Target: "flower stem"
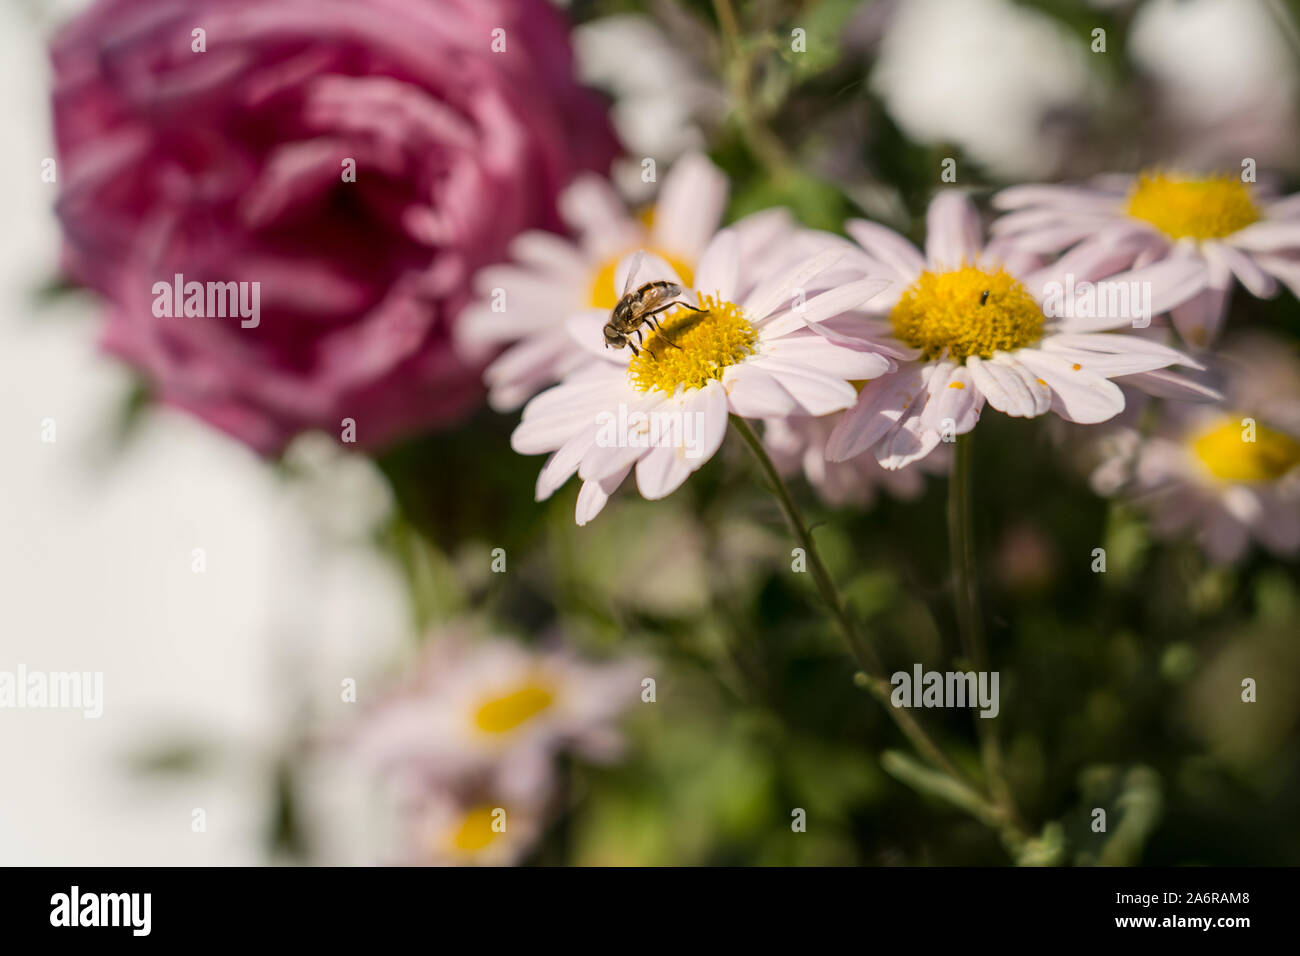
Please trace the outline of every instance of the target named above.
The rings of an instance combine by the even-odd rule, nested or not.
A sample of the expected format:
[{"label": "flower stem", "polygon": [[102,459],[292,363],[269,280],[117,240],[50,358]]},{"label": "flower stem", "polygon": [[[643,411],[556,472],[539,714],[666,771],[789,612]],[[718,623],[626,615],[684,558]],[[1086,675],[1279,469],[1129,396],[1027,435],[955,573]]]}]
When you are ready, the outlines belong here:
[{"label": "flower stem", "polygon": [[[960,435],[955,443],[952,470],[949,478],[948,517],[949,543],[958,631],[964,655],[977,672],[987,672],[988,666],[977,588],[971,506],[972,464],[972,434]],[[1011,791],[1005,777],[999,738],[992,724],[977,716],[975,722],[981,746],[981,757],[991,796],[1008,821],[1015,821],[1017,815]]]},{"label": "flower stem", "polygon": [[861,671],[857,682],[871,692],[919,753],[967,791],[970,787],[962,775],[933,740],[907,710],[895,707],[890,702],[891,686],[875,651],[858,630],[821,558],[810,530],[787,486],[749,424],[741,418],[732,414],[730,423],[749,448],[771,486],[796,539],[804,550],[815,583]]}]

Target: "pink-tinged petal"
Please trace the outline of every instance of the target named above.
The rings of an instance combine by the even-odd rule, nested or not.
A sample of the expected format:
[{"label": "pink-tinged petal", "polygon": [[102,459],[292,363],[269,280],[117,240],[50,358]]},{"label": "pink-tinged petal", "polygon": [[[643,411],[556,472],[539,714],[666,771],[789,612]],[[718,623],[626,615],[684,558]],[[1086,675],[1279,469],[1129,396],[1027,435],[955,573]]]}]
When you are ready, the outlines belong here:
[{"label": "pink-tinged petal", "polygon": [[584,455],[592,448],[595,436],[594,427],[577,433],[549,457],[539,474],[536,486],[536,501],[542,501],[547,499],[577,471]]},{"label": "pink-tinged petal", "polygon": [[722,382],[727,393],[730,410],[741,417],[750,418],[783,417],[794,412],[798,405],[794,397],[779,384],[773,376],[749,363],[729,367],[724,372]]},{"label": "pink-tinged petal", "polygon": [[611,395],[616,394],[618,383],[624,381],[624,376],[614,369],[606,370],[602,368],[599,374],[586,378],[567,381],[541,392],[526,405],[521,416],[523,421],[547,418],[565,417],[586,415],[588,409],[598,409],[608,403]]},{"label": "pink-tinged petal", "polygon": [[699,257],[720,223],[728,194],[728,179],[710,160],[698,153],[687,153],[677,160],[665,179],[661,193],[655,206],[654,219],[651,229],[651,244],[693,260]]},{"label": "pink-tinged petal", "polygon": [[892,230],[873,222],[855,218],[845,223],[845,230],[870,256],[891,267],[904,279],[909,282],[915,279],[926,267],[925,259],[920,252],[907,240]]},{"label": "pink-tinged petal", "polygon": [[1138,354],[1161,360],[1164,365],[1154,365],[1150,368],[1158,368],[1167,365],[1179,364],[1200,370],[1205,367],[1184,353],[1151,339],[1138,336],[1103,333],[1059,333],[1043,340],[1042,347],[1052,350],[1081,350],[1094,353],[1123,354]]},{"label": "pink-tinged petal", "polygon": [[938,371],[932,375],[928,384],[929,399],[921,415],[920,424],[922,428],[939,431],[942,436],[948,434],[965,434],[974,428],[979,419],[984,397],[976,386],[971,372],[964,366],[950,366],[945,375]]},{"label": "pink-tinged petal", "polygon": [[1092,212],[1117,212],[1121,198],[1113,192],[1080,186],[1031,184],[1010,187],[999,192],[991,199],[994,209],[1008,210],[1041,205],[1048,206],[1067,211],[1082,209]]},{"label": "pink-tinged petal", "polygon": [[1223,243],[1241,250],[1256,252],[1300,251],[1300,221],[1265,219],[1256,222],[1225,238]]},{"label": "pink-tinged petal", "polygon": [[1030,235],[1060,227],[1064,221],[1076,222],[1087,221],[1096,229],[1113,219],[1111,211],[1094,212],[1070,210],[1048,207],[1034,206],[1007,213],[997,218],[991,223],[989,231],[991,236],[1006,236],[1024,234]]},{"label": "pink-tinged petal", "polygon": [[778,207],[760,211],[746,216],[731,224],[730,228],[738,236],[740,243],[740,257],[744,262],[764,252],[768,247],[794,230],[794,222],[789,210]]},{"label": "pink-tinged petal", "polygon": [[594,519],[603,509],[609,498],[625,479],[630,470],[630,465],[621,471],[597,480],[584,482],[578,496],[575,512],[576,525],[582,526]]},{"label": "pink-tinged petal", "polygon": [[644,230],[628,213],[625,205],[609,181],[605,177],[583,172],[564,191],[559,200],[559,209],[561,217],[572,231],[579,234],[591,253],[601,258],[607,258],[645,240]]},{"label": "pink-tinged petal", "polygon": [[729,402],[726,390],[721,382],[711,381],[687,398],[687,413],[698,416],[696,429],[692,434],[698,441],[697,447],[687,447],[687,457],[693,459],[693,468],[698,468],[715,455],[725,438],[729,417]]},{"label": "pink-tinged petal", "polygon": [[729,229],[720,231],[709,244],[699,262],[694,279],[694,287],[703,294],[712,296],[721,302],[735,301],[740,260],[739,239],[734,230]]},{"label": "pink-tinged petal", "polygon": [[923,425],[924,395],[906,410],[897,426],[876,445],[875,454],[878,463],[887,470],[895,470],[903,468],[926,457],[941,444],[941,432]]},{"label": "pink-tinged petal", "polygon": [[1215,403],[1223,401],[1222,393],[1189,377],[1167,369],[1159,369],[1125,376],[1117,376],[1111,380],[1120,386],[1130,385],[1149,395],[1161,398],[1202,403]]},{"label": "pink-tinged petal", "polygon": [[1300,258],[1293,258],[1277,255],[1255,255],[1254,260],[1271,275],[1288,287],[1293,295],[1300,297]]},{"label": "pink-tinged petal", "polygon": [[1285,198],[1268,202],[1264,206],[1264,214],[1266,218],[1273,220],[1300,217],[1300,193]]},{"label": "pink-tinged petal", "polygon": [[[1163,314],[1193,299],[1204,290],[1214,270],[1210,262],[1194,255],[1184,255],[1168,258],[1145,267],[1116,274],[1102,280],[1109,286],[1150,287],[1150,316]],[[1097,332],[1132,325],[1140,318],[1149,320],[1149,316],[1138,317],[1134,302],[1130,302],[1129,315],[1060,318],[1056,325],[1064,332]]]},{"label": "pink-tinged petal", "polygon": [[761,356],[751,360],[749,364],[769,374],[788,392],[796,399],[803,414],[819,416],[850,407],[857,398],[857,391],[847,381],[822,374],[805,366],[791,362],[784,362],[771,356]]},{"label": "pink-tinged petal", "polygon": [[1052,391],[1049,385],[1035,373],[1019,363],[1014,355],[1009,353],[995,353],[990,361],[993,365],[1009,370],[1019,379],[1032,403],[1032,409],[1026,417],[1036,417],[1044,414],[1050,410],[1052,405]]},{"label": "pink-tinged petal", "polygon": [[1032,417],[1035,413],[1035,401],[1028,387],[1017,373],[1011,368],[973,356],[967,359],[967,366],[975,384],[991,406],[1003,413],[1013,417]]},{"label": "pink-tinged petal", "polygon": [[796,305],[789,310],[775,313],[757,325],[764,340],[775,338],[860,308],[892,286],[888,279],[868,278],[837,287]]},{"label": "pink-tinged petal", "polygon": [[1014,237],[1016,246],[1028,252],[1039,253],[1055,253],[1068,248],[1083,239],[1096,233],[1099,224],[1094,221],[1083,221],[1060,225],[1050,229],[1041,229],[1018,234]]},{"label": "pink-tinged petal", "polygon": [[1123,411],[1125,402],[1122,390],[1107,379],[1075,363],[1032,349],[1022,349],[1013,353],[1016,360],[1046,382],[1053,392],[1052,407],[1067,420],[1082,424],[1093,424],[1108,420]]},{"label": "pink-tinged petal", "polygon": [[875,378],[892,370],[895,363],[875,352],[842,346],[820,336],[803,334],[783,337],[764,345],[764,353],[785,363],[798,365],[850,381],[855,381]]},{"label": "pink-tinged petal", "polygon": [[1242,251],[1224,243],[1206,242],[1201,245],[1208,260],[1217,262],[1222,268],[1230,270],[1250,293],[1259,298],[1270,298],[1277,293],[1277,284],[1273,277],[1264,270]]},{"label": "pink-tinged petal", "polygon": [[906,410],[924,394],[926,377],[923,373],[925,367],[909,367],[868,382],[860,391],[856,404],[848,410],[836,425],[827,441],[826,458],[833,462],[844,461],[857,456],[873,446],[896,426]]},{"label": "pink-tinged petal", "polygon": [[938,193],[930,203],[927,214],[926,260],[933,267],[954,269],[966,264],[975,264],[982,249],[980,222],[977,210],[968,195],[958,190],[946,190]]},{"label": "pink-tinged petal", "polygon": [[1197,539],[1213,562],[1223,565],[1236,563],[1244,556],[1249,546],[1249,530],[1224,510],[1215,510],[1207,515],[1199,529]]},{"label": "pink-tinged petal", "polygon": [[650,449],[636,464],[636,481],[639,493],[648,500],[658,500],[672,493],[684,483],[693,471],[691,463],[686,457],[684,448],[672,445],[662,445]]},{"label": "pink-tinged petal", "polygon": [[762,282],[749,294],[742,306],[747,319],[756,326],[787,301],[793,304],[796,298],[795,294],[806,290],[811,280],[843,259],[847,253],[846,248],[827,248],[770,279]]},{"label": "pink-tinged petal", "polygon": [[584,277],[589,271],[591,264],[578,248],[569,241],[552,233],[534,230],[520,234],[512,240],[508,248],[508,255],[516,262],[540,271],[555,273],[568,277]]},{"label": "pink-tinged petal", "polygon": [[662,393],[652,392],[642,396],[637,400],[624,403],[625,412],[617,407],[602,409],[593,418],[594,433],[592,445],[584,456],[577,473],[583,481],[598,480],[621,470],[625,471],[645,452],[646,448],[632,443],[630,434],[620,432],[620,428],[626,426],[630,432],[635,416],[645,415],[663,404]]},{"label": "pink-tinged petal", "polygon": [[1227,313],[1231,290],[1226,287],[1210,287],[1170,311],[1170,316],[1172,323],[1182,339],[1194,348],[1205,349],[1215,341]]}]

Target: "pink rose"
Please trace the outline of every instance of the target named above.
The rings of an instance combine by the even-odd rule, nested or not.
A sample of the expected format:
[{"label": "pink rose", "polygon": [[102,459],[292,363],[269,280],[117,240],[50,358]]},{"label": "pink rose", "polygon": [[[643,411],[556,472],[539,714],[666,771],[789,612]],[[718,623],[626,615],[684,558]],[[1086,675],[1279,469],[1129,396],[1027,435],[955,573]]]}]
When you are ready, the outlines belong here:
[{"label": "pink rose", "polygon": [[[376,446],[414,429],[445,423],[468,410],[480,396],[478,368],[467,367],[452,349],[451,330],[476,268],[502,257],[507,241],[526,227],[556,228],[556,194],[579,169],[605,169],[616,150],[602,104],[574,82],[566,23],[546,0],[101,0],[61,31],[53,44],[54,105],[66,266],[74,277],[105,294],[111,305],[104,345],[146,372],[164,401],[186,408],[263,452],[276,452],[299,429],[320,427],[339,437],[343,419],[353,419],[358,444]],[[176,315],[171,287],[179,274],[183,300],[188,282],[201,283],[189,315]]]}]

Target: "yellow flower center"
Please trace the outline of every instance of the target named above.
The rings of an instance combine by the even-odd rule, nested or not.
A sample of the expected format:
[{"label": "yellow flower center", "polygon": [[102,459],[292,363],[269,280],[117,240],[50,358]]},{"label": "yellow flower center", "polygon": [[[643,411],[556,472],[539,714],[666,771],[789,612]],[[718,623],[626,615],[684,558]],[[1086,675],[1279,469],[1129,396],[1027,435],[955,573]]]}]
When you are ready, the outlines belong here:
[{"label": "yellow flower center", "polygon": [[952,271],[940,272],[924,271],[904,293],[890,314],[895,336],[912,347],[921,349],[926,360],[945,355],[959,364],[972,355],[987,359],[997,350],[1010,351],[1035,343],[1041,338],[1044,321],[1042,309],[1022,283],[1001,268],[991,272],[969,266]]},{"label": "yellow flower center", "polygon": [[720,379],[724,369],[739,362],[753,353],[759,335],[736,304],[700,293],[697,304],[708,311],[702,313],[683,308],[672,310],[659,316],[663,332],[649,331],[640,352],[629,364],[629,379],[641,391],[659,389],[671,395],[680,388],[701,388],[711,379]]},{"label": "yellow flower center", "polygon": [[1192,451],[1214,477],[1226,482],[1256,482],[1277,480],[1300,464],[1300,443],[1287,434],[1257,424],[1253,426],[1253,440],[1249,441],[1252,431],[1238,416],[1229,416],[1194,436],[1189,443]]},{"label": "yellow flower center", "polygon": [[1186,238],[1205,239],[1227,236],[1257,221],[1259,212],[1245,183],[1230,175],[1202,178],[1171,177],[1162,173],[1148,174],[1141,174],[1128,201],[1128,215],[1151,223],[1170,238]]},{"label": "yellow flower center", "polygon": [[[612,258],[604,263],[594,276],[590,288],[589,298],[592,308],[612,310],[619,302],[621,289],[615,288],[615,275],[618,264],[627,254]],[[691,264],[686,260],[669,252],[658,249],[650,249],[646,251],[655,253],[669,263],[681,278],[685,286],[689,287],[693,279],[693,269]]]},{"label": "yellow flower center", "polygon": [[492,826],[496,819],[493,812],[496,808],[486,805],[471,808],[464,816],[452,835],[452,844],[456,850],[467,853],[475,853],[483,850],[503,834]]},{"label": "yellow flower center", "polygon": [[484,732],[498,734],[510,732],[550,707],[554,701],[554,695],[550,689],[539,684],[527,684],[504,695],[483,701],[475,713],[475,725]]}]

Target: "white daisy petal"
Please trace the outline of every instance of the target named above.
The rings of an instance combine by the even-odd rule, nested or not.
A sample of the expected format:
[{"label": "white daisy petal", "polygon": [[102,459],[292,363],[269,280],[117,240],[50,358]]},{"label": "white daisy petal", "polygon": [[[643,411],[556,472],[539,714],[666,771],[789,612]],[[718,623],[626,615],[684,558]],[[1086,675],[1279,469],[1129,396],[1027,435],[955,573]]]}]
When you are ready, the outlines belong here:
[{"label": "white daisy petal", "polygon": [[896,426],[906,409],[924,393],[923,367],[910,366],[867,383],[860,392],[856,403],[847,411],[834,428],[826,443],[826,457],[834,463],[855,457],[873,446]]},{"label": "white daisy petal", "polygon": [[1079,365],[1033,349],[1022,349],[1013,353],[1016,360],[1046,382],[1053,392],[1052,407],[1067,420],[1082,424],[1092,424],[1108,420],[1124,410],[1125,400],[1121,389],[1107,379]]},{"label": "white daisy petal", "polygon": [[783,361],[795,363],[850,381],[855,381],[875,378],[892,370],[894,363],[878,353],[861,349],[844,347],[818,335],[803,334],[799,335],[787,335],[765,344],[764,349],[766,354]]},{"label": "white daisy petal", "polygon": [[769,356],[759,356],[750,361],[753,367],[770,374],[799,404],[801,413],[816,416],[824,415],[847,408],[854,404],[858,394],[853,386],[843,379],[821,374],[803,365],[785,361]]},{"label": "white daisy petal", "polygon": [[592,446],[595,438],[593,429],[576,433],[549,457],[539,474],[536,485],[536,500],[541,501],[547,499],[577,471],[583,457]]},{"label": "white daisy petal", "polygon": [[683,448],[672,445],[662,445],[650,449],[636,464],[636,481],[639,493],[648,500],[657,500],[668,496],[684,483],[693,470]]},{"label": "white daisy petal", "polygon": [[792,413],[799,406],[794,397],[779,384],[773,376],[751,364],[742,364],[725,369],[722,381],[727,394],[730,410],[741,417],[749,418],[781,417]]},{"label": "white daisy petal", "polygon": [[930,266],[956,270],[964,264],[972,264],[978,259],[981,249],[981,232],[978,214],[969,196],[957,190],[945,190],[937,194],[930,204],[927,213],[926,259]]},{"label": "white daisy petal", "polygon": [[876,223],[860,219],[845,222],[845,230],[867,253],[895,270],[900,277],[908,281],[914,280],[926,267],[926,262],[919,250],[897,233]]},{"label": "white daisy petal", "polygon": [[735,231],[728,229],[720,232],[709,244],[700,260],[694,280],[694,287],[706,295],[713,296],[720,301],[733,301],[736,295],[736,288],[740,259],[739,251],[740,243]]},{"label": "white daisy petal", "polygon": [[923,428],[935,430],[942,434],[965,434],[974,428],[979,419],[984,397],[976,385],[970,371],[964,366],[951,366],[946,376],[937,372],[932,375],[928,384],[929,399],[921,415],[920,424]]},{"label": "white daisy petal", "polygon": [[759,283],[742,304],[743,312],[751,323],[757,326],[785,302],[795,302],[795,292],[805,290],[812,279],[843,259],[847,253],[844,248],[830,248],[822,251],[770,279]]},{"label": "white daisy petal", "polygon": [[773,314],[755,327],[761,328],[765,339],[783,335],[826,320],[861,307],[892,286],[888,279],[870,278],[846,284],[815,296],[788,310]]},{"label": "white daisy petal", "polygon": [[1009,369],[986,362],[977,356],[968,357],[966,364],[975,385],[991,406],[1005,414],[1017,417],[1026,417],[1033,410],[1033,402],[1027,389],[1016,374]]},{"label": "white daisy petal", "polygon": [[1157,397],[1189,402],[1208,403],[1223,402],[1224,396],[1220,392],[1189,377],[1166,369],[1159,369],[1125,376],[1117,376],[1112,379],[1118,385],[1132,385],[1147,394]]},{"label": "white daisy petal", "polygon": [[1026,417],[1036,417],[1050,410],[1052,403],[1052,391],[1048,384],[1027,368],[1017,361],[1015,355],[1006,353],[995,353],[990,361],[994,364],[1010,371],[1019,379],[1032,403],[1032,408]]},{"label": "white daisy petal", "polygon": [[594,519],[603,509],[609,498],[627,476],[631,469],[630,465],[621,471],[597,480],[584,482],[579,492],[575,512],[576,525],[582,526]]},{"label": "white daisy petal", "polygon": [[1206,242],[1201,245],[1207,259],[1217,260],[1223,268],[1229,269],[1251,294],[1260,298],[1270,298],[1277,293],[1277,284],[1273,277],[1248,256],[1239,250],[1225,243]]},{"label": "white daisy petal", "polygon": [[728,182],[725,174],[702,154],[691,153],[682,156],[674,163],[664,182],[661,194],[655,206],[654,220],[651,229],[651,244],[658,248],[665,248],[692,259],[699,257],[721,220],[728,193]]}]

